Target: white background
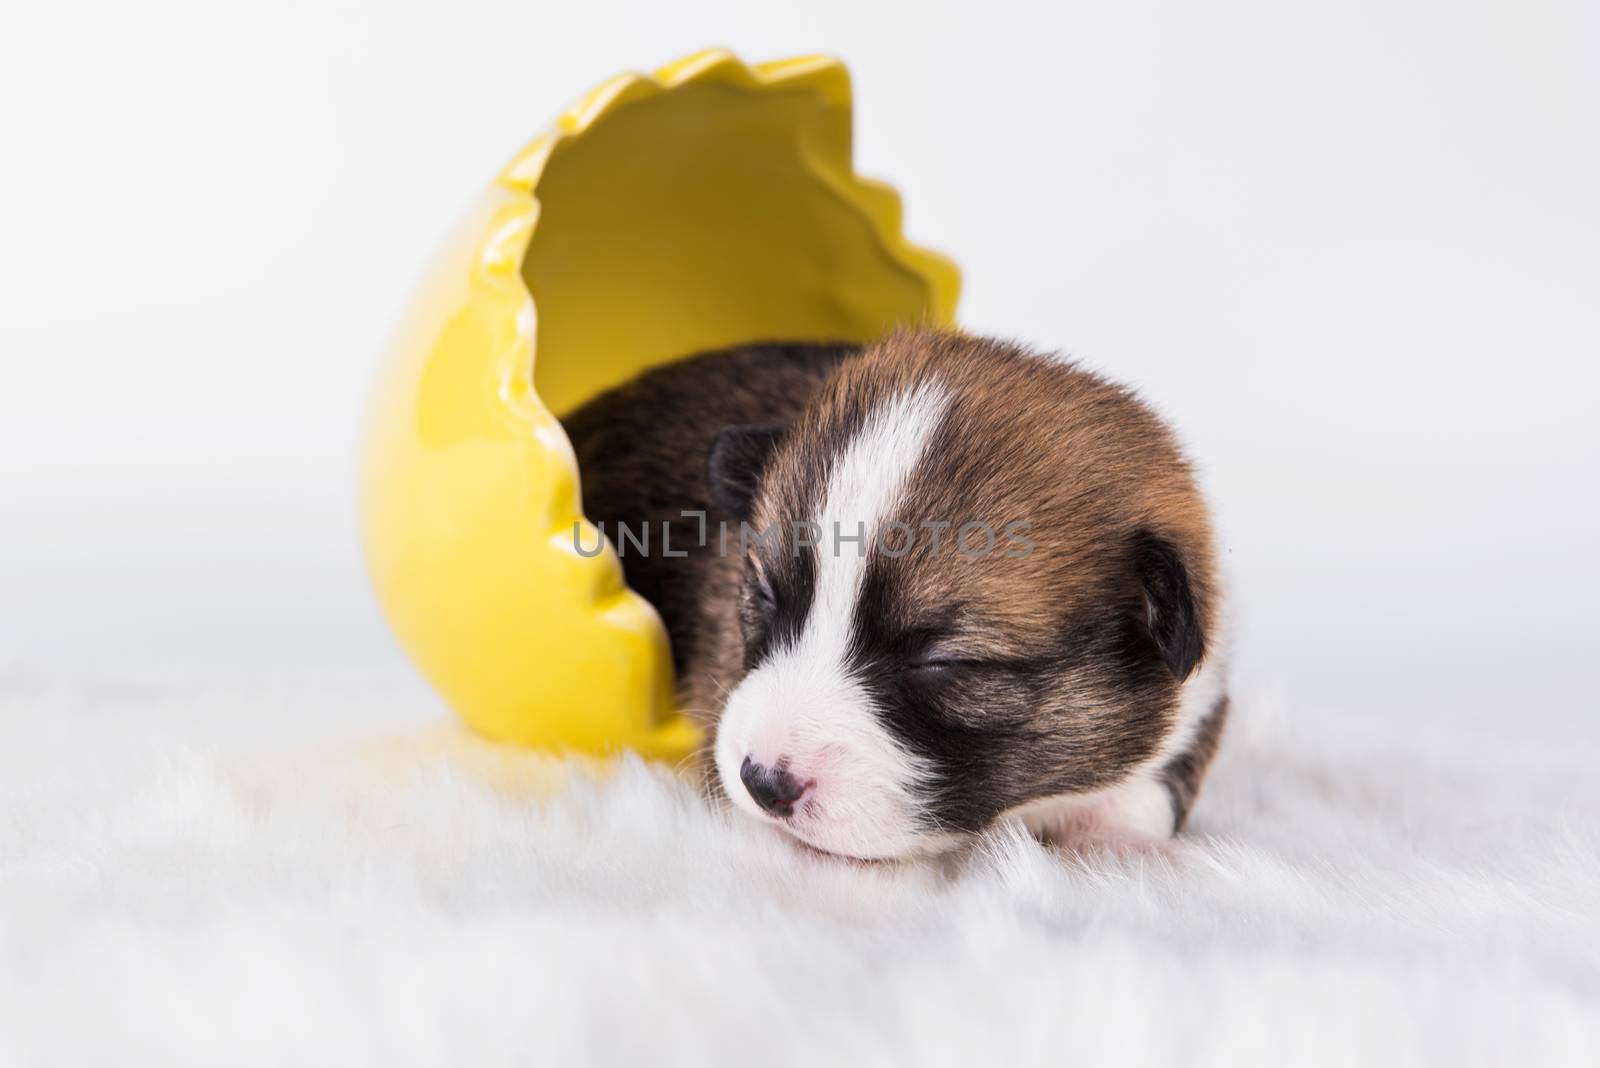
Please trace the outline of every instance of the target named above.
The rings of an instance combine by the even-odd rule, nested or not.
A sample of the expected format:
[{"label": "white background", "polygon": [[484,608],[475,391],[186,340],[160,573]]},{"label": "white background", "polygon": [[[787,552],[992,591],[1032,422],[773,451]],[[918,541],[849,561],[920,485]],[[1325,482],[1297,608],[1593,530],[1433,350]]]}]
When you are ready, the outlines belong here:
[{"label": "white background", "polygon": [[1298,715],[1361,708],[1381,714],[1541,716],[1558,709],[1580,731],[1594,705],[1600,450],[1593,425],[1600,350],[1600,12],[1592,2],[1007,4],[719,3],[71,3],[7,0],[0,8],[0,672],[53,684],[417,686],[371,604],[355,540],[353,452],[366,388],[387,331],[436,242],[496,169],[570,100],[605,77],[721,43],[754,60],[822,50],[845,57],[857,81],[857,164],[903,190],[912,239],[952,252],[965,269],[964,323],[1066,350],[1139,387],[1178,423],[1207,474],[1240,593],[1240,671],[1247,685],[1279,687]]}]

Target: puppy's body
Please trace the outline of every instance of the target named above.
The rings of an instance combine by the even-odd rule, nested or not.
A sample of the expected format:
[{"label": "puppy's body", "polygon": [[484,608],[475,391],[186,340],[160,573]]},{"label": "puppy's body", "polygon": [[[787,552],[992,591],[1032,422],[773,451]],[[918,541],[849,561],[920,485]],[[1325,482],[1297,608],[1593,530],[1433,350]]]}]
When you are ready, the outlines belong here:
[{"label": "puppy's body", "polygon": [[[1163,837],[1182,826],[1216,746],[1226,709],[1220,637],[1221,598],[1205,505],[1169,430],[1131,394],[1073,366],[996,342],[940,333],[901,333],[863,350],[841,345],[765,345],[707,355],[659,369],[592,402],[566,421],[584,477],[584,511],[622,545],[627,581],[660,610],[672,640],[682,705],[716,725],[716,776],[733,803],[820,848],[858,856],[898,856],[935,849],[1013,813],[1046,837]],[[665,524],[676,556],[629,550],[616,525]],[[700,519],[681,512],[706,512],[707,544],[699,545]]]}]

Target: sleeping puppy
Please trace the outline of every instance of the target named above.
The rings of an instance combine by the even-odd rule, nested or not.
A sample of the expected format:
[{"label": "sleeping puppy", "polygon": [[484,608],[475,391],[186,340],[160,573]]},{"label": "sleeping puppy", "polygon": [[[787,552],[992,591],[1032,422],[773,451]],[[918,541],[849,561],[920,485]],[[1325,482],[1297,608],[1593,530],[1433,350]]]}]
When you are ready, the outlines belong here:
[{"label": "sleeping puppy", "polygon": [[582,471],[585,513],[620,551],[627,582],[659,610],[671,639],[682,707],[714,726],[713,781],[739,809],[823,850],[866,859],[940,852],[1011,814],[1049,841],[1164,838],[1182,827],[1216,748],[1227,710],[1221,629],[1222,597],[1206,505],[1171,431],[1129,391],[1065,362],[1001,342],[950,333],[904,331],[864,348],[841,344],[765,344],[712,353],[658,368],[593,400],[564,421]]}]

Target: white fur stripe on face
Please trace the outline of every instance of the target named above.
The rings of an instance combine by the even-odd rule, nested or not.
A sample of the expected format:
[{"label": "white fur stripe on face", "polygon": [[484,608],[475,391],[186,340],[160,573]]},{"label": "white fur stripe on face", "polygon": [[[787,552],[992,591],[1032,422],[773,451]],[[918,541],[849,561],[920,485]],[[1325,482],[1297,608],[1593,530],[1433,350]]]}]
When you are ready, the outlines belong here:
[{"label": "white fur stripe on face", "polygon": [[[859,596],[868,558],[882,523],[891,516],[948,408],[948,397],[937,382],[924,383],[874,410],[831,467],[821,507],[815,521],[821,531],[816,590],[800,644],[810,646],[812,652],[841,662],[849,639],[850,622]],[[863,538],[839,544],[838,535]]]},{"label": "white fur stripe on face", "polygon": [[[727,792],[742,809],[761,814],[740,783],[738,771],[745,756],[769,767],[782,759],[798,778],[817,785],[787,825],[795,834],[822,848],[859,856],[890,856],[911,848],[920,836],[913,790],[927,771],[884,727],[863,685],[848,664],[852,623],[867,566],[881,524],[891,517],[949,407],[949,396],[937,382],[927,382],[896,396],[873,411],[833,459],[817,516],[817,566],[811,606],[797,641],[777,648],[733,690],[719,726],[715,760]],[[853,540],[841,544],[835,533]]]}]

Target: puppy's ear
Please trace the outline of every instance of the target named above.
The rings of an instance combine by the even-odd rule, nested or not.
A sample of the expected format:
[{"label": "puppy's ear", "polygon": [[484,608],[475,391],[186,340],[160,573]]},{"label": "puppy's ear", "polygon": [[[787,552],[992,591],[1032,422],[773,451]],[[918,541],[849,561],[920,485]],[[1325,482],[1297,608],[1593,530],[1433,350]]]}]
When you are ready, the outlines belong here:
[{"label": "puppy's ear", "polygon": [[1134,538],[1134,561],[1144,595],[1147,630],[1162,659],[1178,682],[1187,679],[1205,654],[1205,638],[1189,573],[1178,550],[1169,540],[1147,531],[1140,531]]},{"label": "puppy's ear", "polygon": [[783,424],[767,424],[725,428],[716,435],[707,452],[706,479],[712,504],[725,514],[741,522],[748,520],[761,475],[767,461],[786,429]]}]

